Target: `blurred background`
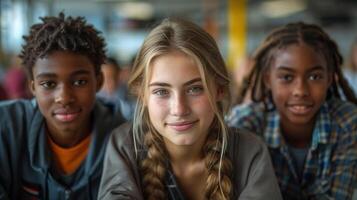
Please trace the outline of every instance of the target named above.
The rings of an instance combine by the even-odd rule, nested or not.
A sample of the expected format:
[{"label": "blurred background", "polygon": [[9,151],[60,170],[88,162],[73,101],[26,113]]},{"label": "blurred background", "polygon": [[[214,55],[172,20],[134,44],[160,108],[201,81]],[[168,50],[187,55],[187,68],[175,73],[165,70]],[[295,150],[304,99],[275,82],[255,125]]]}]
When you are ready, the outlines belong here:
[{"label": "blurred background", "polygon": [[[14,82],[18,83],[18,87],[22,87],[25,83],[21,74],[20,62],[17,58],[23,41],[22,36],[28,34],[28,30],[31,25],[40,21],[39,17],[49,15],[58,15],[62,10],[66,15],[77,16],[83,16],[99,30],[103,33],[107,44],[107,55],[117,60],[119,67],[124,70],[122,77],[127,76],[132,60],[146,35],[152,27],[166,17],[179,17],[188,19],[197,23],[209,32],[216,40],[229,69],[234,69],[244,64],[245,58],[250,55],[263,39],[272,29],[290,22],[301,21],[319,24],[332,36],[338,44],[345,60],[349,59],[352,43],[357,37],[357,0],[326,0],[322,1],[310,0],[149,0],[145,1],[135,0],[0,0],[0,82],[7,93],[7,98],[32,97],[25,90],[18,93],[11,91],[20,89],[9,89],[6,85],[10,83],[14,88]],[[13,74],[8,78],[9,70]]]}]

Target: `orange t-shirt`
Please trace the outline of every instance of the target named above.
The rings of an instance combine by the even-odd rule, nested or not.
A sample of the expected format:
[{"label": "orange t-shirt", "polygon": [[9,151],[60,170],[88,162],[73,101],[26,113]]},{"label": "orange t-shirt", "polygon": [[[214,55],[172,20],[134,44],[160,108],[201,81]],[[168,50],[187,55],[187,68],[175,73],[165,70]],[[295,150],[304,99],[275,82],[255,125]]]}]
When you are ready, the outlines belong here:
[{"label": "orange t-shirt", "polygon": [[58,169],[63,173],[67,175],[71,174],[76,171],[76,170],[80,165],[85,158],[86,158],[89,148],[91,135],[90,133],[87,137],[78,144],[75,146],[68,148],[64,148],[58,145],[49,137],[48,138],[49,144],[51,148],[53,155],[53,159],[57,168]]}]

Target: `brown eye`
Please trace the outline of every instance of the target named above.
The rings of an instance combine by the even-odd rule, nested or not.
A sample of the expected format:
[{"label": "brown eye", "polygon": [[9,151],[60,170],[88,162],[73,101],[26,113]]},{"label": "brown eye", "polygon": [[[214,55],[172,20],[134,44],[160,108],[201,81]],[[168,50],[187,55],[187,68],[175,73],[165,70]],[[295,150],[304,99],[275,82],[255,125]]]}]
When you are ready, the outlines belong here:
[{"label": "brown eye", "polygon": [[40,83],[41,86],[46,89],[52,89],[56,87],[56,83],[53,81],[44,81]]}]

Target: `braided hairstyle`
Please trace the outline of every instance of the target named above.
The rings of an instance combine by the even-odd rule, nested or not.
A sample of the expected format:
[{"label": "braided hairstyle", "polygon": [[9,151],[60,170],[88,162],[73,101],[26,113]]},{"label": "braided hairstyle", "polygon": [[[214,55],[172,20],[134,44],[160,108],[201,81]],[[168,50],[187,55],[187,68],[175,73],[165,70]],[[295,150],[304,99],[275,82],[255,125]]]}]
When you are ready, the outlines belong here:
[{"label": "braided hairstyle", "polygon": [[352,44],[349,57],[348,64],[346,67],[350,69],[351,71],[356,72],[357,70],[357,64],[356,60],[357,60],[356,58],[357,54],[357,37]]},{"label": "braided hairstyle", "polygon": [[343,59],[338,49],[337,45],[318,25],[308,24],[301,22],[296,23],[292,23],[276,29],[271,32],[256,51],[253,56],[255,62],[252,71],[247,80],[248,82],[242,90],[240,96],[244,97],[249,87],[252,89],[251,98],[254,102],[264,101],[268,97],[269,93],[268,89],[263,85],[263,75],[267,70],[271,64],[274,57],[274,52],[280,49],[288,46],[292,44],[304,43],[311,46],[322,54],[326,60],[328,69],[333,75],[332,85],[327,94],[327,99],[334,97],[340,98],[339,87],[347,100],[357,104],[357,100],[351,88],[343,75],[341,68],[343,61]]},{"label": "braided hairstyle", "polygon": [[23,63],[22,63],[30,79],[33,80],[32,70],[37,60],[37,59],[46,57],[55,51],[67,51],[86,56],[94,65],[96,74],[100,74],[100,66],[104,63],[105,57],[105,42],[100,32],[95,29],[92,25],[86,23],[86,20],[82,17],[72,18],[71,16],[67,17],[61,12],[58,17],[49,16],[41,18],[42,23],[34,24],[30,29],[29,35],[24,37],[25,43],[22,47],[21,53],[19,55]]},{"label": "braided hairstyle", "polygon": [[[204,160],[208,174],[205,190],[205,195],[207,199],[223,200],[231,198],[232,188],[231,177],[232,165],[226,154],[226,150],[228,131],[223,117],[228,109],[229,103],[229,84],[228,73],[218,48],[213,38],[201,28],[193,23],[177,19],[165,19],[163,22],[151,31],[145,40],[135,60],[129,82],[129,89],[138,99],[133,121],[134,144],[137,152],[137,146],[140,145],[147,149],[146,159],[138,161],[141,168],[143,186],[145,199],[154,200],[167,199],[167,193],[165,185],[165,178],[170,167],[169,156],[162,137],[155,129],[150,121],[148,110],[146,106],[147,92],[151,70],[150,66],[153,59],[174,51],[179,51],[187,55],[193,59],[198,66],[205,91],[206,91],[215,116],[205,143],[202,149]],[[214,85],[221,89],[223,94],[227,96],[217,103],[213,97],[216,92],[209,88]]]}]

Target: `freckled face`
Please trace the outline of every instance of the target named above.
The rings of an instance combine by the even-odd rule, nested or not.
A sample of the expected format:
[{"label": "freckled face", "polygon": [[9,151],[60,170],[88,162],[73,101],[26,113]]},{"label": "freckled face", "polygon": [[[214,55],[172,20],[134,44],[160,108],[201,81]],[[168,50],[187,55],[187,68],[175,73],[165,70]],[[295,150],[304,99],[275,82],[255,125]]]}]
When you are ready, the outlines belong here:
[{"label": "freckled face", "polygon": [[57,51],[42,59],[37,60],[33,68],[33,75],[34,79],[30,82],[31,91],[37,100],[40,110],[45,117],[46,123],[51,135],[62,134],[82,134],[90,128],[90,114],[93,108],[95,100],[95,94],[100,87],[102,78],[101,75],[96,75],[94,67],[92,63],[87,57],[76,54]]},{"label": "freckled face", "polygon": [[151,64],[151,77],[149,83],[147,104],[149,115],[151,122],[155,128],[163,137],[166,144],[173,145],[190,145],[203,144],[208,133],[208,130],[214,118],[214,113],[210,104],[208,95],[204,88],[198,66],[195,63],[191,58],[184,54],[176,51],[158,57],[153,60]]},{"label": "freckled face", "polygon": [[300,125],[309,124],[313,119],[325,100],[327,92],[332,80],[331,74],[328,70],[326,60],[323,55],[304,43],[300,44],[293,44],[277,52],[266,77],[266,85],[271,89],[273,100],[280,114],[282,122],[285,126],[289,124]]}]

